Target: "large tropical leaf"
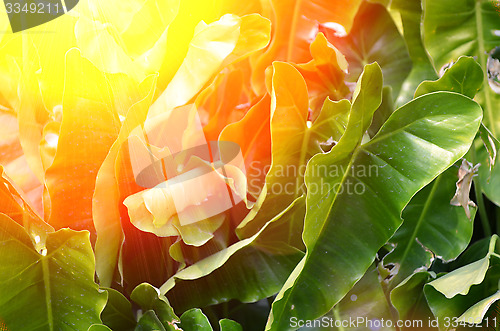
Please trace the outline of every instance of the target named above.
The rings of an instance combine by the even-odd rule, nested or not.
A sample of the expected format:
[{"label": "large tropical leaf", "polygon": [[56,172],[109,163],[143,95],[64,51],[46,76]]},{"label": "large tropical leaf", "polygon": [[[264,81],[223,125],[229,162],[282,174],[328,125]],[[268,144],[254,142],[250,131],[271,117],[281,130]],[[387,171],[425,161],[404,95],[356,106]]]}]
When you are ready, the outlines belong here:
[{"label": "large tropical leaf", "polygon": [[29,167],[21,146],[19,134],[19,125],[15,112],[0,110],[0,164],[4,166],[5,174],[24,192],[25,192],[29,202],[31,202],[35,210],[41,215],[43,215],[43,209],[42,198],[43,186]]},{"label": "large tropical leaf", "polygon": [[462,56],[449,68],[445,70],[443,74],[438,80],[432,81],[424,81],[420,84],[415,92],[415,97],[438,91],[447,91],[459,93],[469,97],[469,98],[473,98],[480,89],[483,82],[483,72],[479,64],[471,57]]},{"label": "large tropical leaf", "polygon": [[[361,145],[362,137],[371,120],[371,116],[380,102],[380,90],[362,89],[356,93],[346,133],[330,153],[313,158],[308,165],[306,181],[308,187],[315,185],[324,188],[317,193],[308,195],[306,220],[303,238],[307,248],[307,254],[291,275],[275,300],[267,328],[283,330],[289,328],[285,321],[292,317],[307,319],[318,317],[327,311],[346,294],[356,281],[360,279],[375,257],[377,251],[395,232],[401,223],[401,212],[412,196],[466,153],[478,129],[482,116],[481,108],[469,98],[453,93],[446,92],[432,93],[416,99],[397,110],[371,141]],[[313,176],[313,169],[320,166],[339,169],[344,169],[340,174],[326,178]],[[373,66],[368,66],[360,79],[367,79],[374,70]],[[377,173],[369,175],[368,169],[377,168]],[[369,86],[381,84],[374,79]],[[364,171],[357,170],[360,166]]]},{"label": "large tropical leaf", "polygon": [[472,236],[473,220],[477,208],[472,208],[471,219],[469,219],[461,206],[452,206],[450,201],[455,192],[458,179],[458,167],[451,167],[413,197],[404,210],[402,215],[404,220],[403,224],[389,241],[395,245],[395,249],[383,258],[384,264],[394,264],[398,271],[397,275],[391,280],[392,288],[420,268],[429,268],[435,257],[448,261],[454,259],[467,247]]},{"label": "large tropical leaf", "polygon": [[163,326],[168,331],[172,331],[177,329],[175,325],[179,323],[179,319],[175,314],[167,299],[159,293],[158,289],[147,283],[144,283],[137,286],[131,293],[131,300],[135,302],[144,311],[148,312],[147,316],[140,319],[137,327],[140,328],[142,324],[157,324]]},{"label": "large tropical leaf", "polygon": [[314,0],[310,1],[300,0],[271,0],[273,23],[274,28],[271,42],[264,53],[259,55],[256,59],[253,73],[252,82],[258,95],[265,92],[264,73],[266,68],[271,65],[273,61],[282,61],[298,63],[308,62],[311,58],[309,52],[310,37],[314,38],[318,30],[319,23],[334,23],[341,26],[345,32],[349,32],[352,26],[354,17],[362,1],[360,0],[355,0],[347,2],[336,0]]},{"label": "large tropical leaf", "polygon": [[500,263],[498,236],[494,235],[489,242],[489,246],[486,256],[452,271],[425,285],[424,290],[426,298],[433,313],[440,321],[440,328],[446,329],[446,320],[457,321],[461,318],[465,319],[464,322],[471,322],[471,324],[481,323],[487,309],[491,304],[500,299],[499,295]]},{"label": "large tropical leaf", "polygon": [[344,56],[332,45],[328,41],[323,33],[318,33],[315,39],[310,45],[310,52],[313,59],[307,63],[295,65],[305,79],[307,86],[309,98],[309,107],[313,113],[309,116],[311,120],[315,120],[319,114],[324,102],[327,97],[335,101],[345,98],[350,92],[345,83],[345,78],[348,68],[348,64]]},{"label": "large tropical leaf", "polygon": [[[270,120],[271,116],[270,107],[271,98],[267,94],[249,109],[244,118],[237,122],[229,125],[224,128],[219,137],[219,141],[230,141],[236,143],[240,147],[245,163],[245,167],[247,179],[247,188],[249,193],[254,196],[259,196],[265,183],[266,171],[269,167],[271,163],[271,143]],[[254,132],[249,140],[248,132]]]},{"label": "large tropical leaf", "polygon": [[[120,122],[111,96],[103,96],[98,92],[104,88],[109,89],[108,81],[105,75],[97,70],[89,61],[83,58],[78,50],[70,50],[67,55],[67,66],[85,68],[80,71],[72,70],[67,70],[66,83],[67,92],[63,100],[63,118],[57,141],[57,150],[52,163],[45,173],[47,191],[49,196],[45,202],[50,205],[49,212],[45,219],[56,228],[69,227],[75,229],[93,229],[91,197],[94,191],[97,172],[119,132]],[[94,82],[90,85],[85,83],[89,78]]]},{"label": "large tropical leaf", "polygon": [[349,64],[349,72],[348,79],[353,82],[357,80],[362,72],[365,65],[376,61],[382,69],[384,76],[384,84],[392,87],[394,99],[398,96],[402,85],[406,77],[410,72],[412,65],[404,40],[387,10],[382,5],[365,2],[360,8],[353,25],[353,28],[347,36],[340,37],[335,35],[335,31],[325,28],[329,41],[344,54]]},{"label": "large tropical leaf", "polygon": [[134,330],[136,323],[134,315],[132,311],[132,305],[123,294],[116,290],[109,288],[105,288],[108,295],[108,300],[106,305],[104,309],[101,314],[101,318],[103,323],[107,326],[114,330],[120,330],[127,331]]},{"label": "large tropical leaf", "polygon": [[[467,246],[472,236],[474,209],[470,220],[460,207],[450,205],[449,201],[455,192],[458,179],[458,170],[455,166],[442,174],[415,196],[403,212],[403,217],[405,221],[390,241],[396,248],[384,258],[384,263],[393,263],[398,273],[391,281],[391,289],[419,268],[428,268],[435,257],[448,261],[456,258]],[[456,63],[445,71],[441,78],[435,81],[424,81],[418,87],[415,93],[415,97],[438,91],[448,91],[460,93],[471,98],[475,95],[482,85],[482,72],[480,67],[472,57],[461,57]]]},{"label": "large tropical leaf", "polygon": [[[430,319],[434,320],[434,316],[430,310],[423,292],[424,285],[437,276],[433,272],[421,271],[413,274],[407,278],[391,291],[390,296],[391,303],[397,310],[399,320],[410,321],[421,321],[423,327],[427,322],[428,330],[436,330],[438,326],[438,321],[432,323]],[[410,326],[402,329],[405,330],[419,329],[420,328]]]},{"label": "large tropical leaf", "polygon": [[475,1],[469,0],[449,0],[439,1],[425,0],[424,5],[424,15],[423,22],[425,46],[431,56],[437,71],[449,62],[457,60],[462,55],[476,56],[483,70],[483,88],[477,97],[485,112],[485,123],[497,138],[500,131],[500,121],[498,121],[498,105],[500,101],[500,95],[495,93],[491,87],[488,80],[487,65],[488,53],[492,51],[495,47],[500,45],[500,35],[494,31],[500,30],[500,21],[498,17],[498,10],[495,6],[494,1],[486,0],[479,0]]},{"label": "large tropical leaf", "polygon": [[109,150],[107,155],[102,163],[98,173],[92,200],[92,217],[97,234],[96,249],[96,271],[100,281],[101,286],[110,286],[112,282],[117,263],[119,252],[123,239],[123,232],[120,221],[120,212],[118,208],[109,208],[109,206],[118,206],[120,197],[119,187],[117,182],[116,163],[121,147],[127,140],[129,133],[146,120],[148,108],[151,104],[155,90],[156,80],[156,76],[151,76],[140,86],[145,91],[143,99],[135,104],[128,112],[128,115],[122,125],[118,137]]},{"label": "large tropical leaf", "polygon": [[211,78],[224,67],[235,61],[243,59],[251,53],[263,48],[268,44],[270,35],[270,21],[257,14],[247,15],[240,18],[236,15],[226,14],[218,20],[208,25],[203,21],[198,24],[186,55],[175,75],[154,105],[150,108],[150,114],[155,115],[185,104],[201,91]]},{"label": "large tropical leaf", "polygon": [[24,195],[6,175],[3,166],[0,164],[0,213],[4,214],[25,228],[28,233],[34,237],[38,235],[40,240],[36,248],[41,248],[44,244],[48,232],[53,232],[54,230],[51,226],[44,222],[38,214],[34,210],[32,206]]},{"label": "large tropical leaf", "polygon": [[[338,327],[334,330],[364,330],[378,327],[376,321],[386,320],[387,321],[391,319],[391,309],[380,282],[376,266],[372,265],[361,279],[341,301],[336,305],[330,313],[334,319],[343,322],[342,328]],[[380,326],[379,330],[388,331],[394,331],[396,327],[387,325]],[[355,319],[356,323],[352,323]]]},{"label": "large tropical leaf", "polygon": [[[303,256],[303,252],[279,241],[269,241],[269,236],[274,230],[270,227],[275,223],[280,222],[281,218],[288,219],[288,214],[296,214],[298,209],[303,210],[305,200],[302,196],[294,202],[284,211],[273,219],[260,231],[252,237],[240,241],[227,248],[208,257],[178,272],[160,288],[161,292],[165,293],[175,308],[181,311],[186,309],[224,302],[234,298],[242,302],[254,302],[272,295],[279,291],[286,278]],[[195,295],[197,289],[203,289],[202,295]]]},{"label": "large tropical leaf", "polygon": [[251,214],[238,227],[238,236],[243,237],[249,237],[255,233],[272,218],[283,210],[298,197],[305,192],[303,178],[307,162],[313,155],[324,152],[319,144],[329,140],[338,141],[343,132],[342,119],[346,117],[349,107],[349,103],[346,99],[335,103],[327,99],[320,114],[314,122],[308,122],[309,102],[306,83],[298,70],[289,64],[281,62],[274,62],[273,67],[271,102],[271,128],[272,164],[266,176],[266,190],[260,194],[265,194],[262,206],[256,205],[257,216]]},{"label": "large tropical leaf", "polygon": [[423,44],[421,29],[422,7],[422,0],[393,0],[390,6],[392,10],[397,11],[400,15],[403,34],[413,66],[410,73],[403,84],[399,95],[397,98],[397,105],[400,106],[411,100],[418,85],[423,81],[437,78],[436,72],[431,62],[428,54]]},{"label": "large tropical leaf", "polygon": [[[0,244],[2,248],[0,260],[0,318],[10,330],[85,330],[93,324],[101,323],[100,315],[106,303],[106,293],[99,293],[98,286],[94,282],[94,258],[88,232],[77,232],[67,229],[48,234],[45,247],[40,251],[36,250],[32,240],[26,231],[19,225],[4,214],[0,214]],[[28,318],[19,318],[25,315],[29,314]]]},{"label": "large tropical leaf", "polygon": [[[349,116],[349,122],[345,132],[337,145],[334,146],[328,155],[340,146],[342,142],[349,144],[359,144],[365,132],[370,124],[372,115],[380,105],[382,100],[382,89],[383,81],[381,69],[376,63],[366,66],[365,71],[359,79],[353,99],[353,103],[351,107],[350,102],[346,101],[346,106],[351,112]],[[273,306],[273,310],[269,321],[273,323],[273,317],[277,324],[271,326],[268,322],[268,326],[280,328],[281,327],[285,328],[285,325],[277,326],[289,317],[283,315],[283,303],[287,305],[288,298],[281,298],[283,295],[283,290],[290,288],[293,281],[304,265],[305,260],[304,258],[296,268],[279,294]],[[339,175],[342,168],[335,167],[331,169],[318,167],[314,172],[314,176],[335,178],[334,177]],[[358,131],[359,141],[354,140],[350,141],[346,140],[347,134],[352,130],[354,132]],[[320,179],[320,185],[316,184],[314,187],[314,194],[322,194],[324,190],[323,185],[323,179]],[[307,187],[312,190],[313,186],[306,182]],[[330,309],[327,309],[321,313],[314,317],[320,316]],[[366,111],[368,115],[366,117],[363,111]],[[309,168],[314,158],[308,164]],[[349,124],[352,128],[349,130]],[[331,174],[329,170],[333,170]],[[303,238],[306,238],[304,233]],[[310,172],[312,170],[305,170]]]}]

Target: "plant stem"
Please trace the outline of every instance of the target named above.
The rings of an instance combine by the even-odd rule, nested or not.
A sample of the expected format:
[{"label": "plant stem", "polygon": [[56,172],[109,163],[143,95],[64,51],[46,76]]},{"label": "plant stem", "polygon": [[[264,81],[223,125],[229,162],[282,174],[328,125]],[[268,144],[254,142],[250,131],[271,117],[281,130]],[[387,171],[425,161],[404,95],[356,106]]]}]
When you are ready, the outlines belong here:
[{"label": "plant stem", "polygon": [[[333,314],[336,321],[342,321],[339,311],[338,306],[337,304],[333,309]],[[339,330],[337,331],[345,331],[344,326],[343,328],[342,323],[338,323],[340,324],[337,329]]]},{"label": "plant stem", "polygon": [[[475,190],[475,194],[480,216],[481,221],[483,228],[484,236],[489,237],[493,234],[489,222],[488,217],[485,206],[482,193],[482,186],[477,176],[473,179]],[[474,142],[471,147],[471,152],[472,163],[476,165],[476,148]],[[497,229],[498,231],[498,226]]]},{"label": "plant stem", "polygon": [[500,233],[500,209],[498,208],[496,208],[496,232],[497,234]]}]

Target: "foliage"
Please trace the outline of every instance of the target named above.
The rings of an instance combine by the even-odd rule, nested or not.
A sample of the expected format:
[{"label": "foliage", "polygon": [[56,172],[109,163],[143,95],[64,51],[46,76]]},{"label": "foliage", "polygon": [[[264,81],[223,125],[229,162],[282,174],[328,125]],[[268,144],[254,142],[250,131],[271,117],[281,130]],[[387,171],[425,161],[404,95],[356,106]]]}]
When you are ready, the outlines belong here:
[{"label": "foliage", "polygon": [[382,330],[459,330],[477,326],[499,330],[500,285],[500,141],[500,61],[500,4],[493,0],[355,0],[211,0],[111,0],[104,2],[82,0],[69,13],[23,32],[11,33],[7,14],[0,17],[0,59],[0,330],[186,330],[366,330],[372,326]]}]

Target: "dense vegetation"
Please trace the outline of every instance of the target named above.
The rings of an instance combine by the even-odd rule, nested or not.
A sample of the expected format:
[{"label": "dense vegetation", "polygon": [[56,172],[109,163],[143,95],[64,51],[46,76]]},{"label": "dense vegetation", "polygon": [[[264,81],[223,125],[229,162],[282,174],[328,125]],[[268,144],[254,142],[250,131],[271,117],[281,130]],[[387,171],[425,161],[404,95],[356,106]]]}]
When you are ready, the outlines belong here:
[{"label": "dense vegetation", "polygon": [[71,11],[47,23],[18,33],[10,32],[8,17],[0,16],[0,50],[0,320],[0,330],[253,330],[323,329],[328,330],[403,330],[500,329],[500,164],[500,2],[491,0],[245,0],[112,0],[100,1],[82,0]]}]

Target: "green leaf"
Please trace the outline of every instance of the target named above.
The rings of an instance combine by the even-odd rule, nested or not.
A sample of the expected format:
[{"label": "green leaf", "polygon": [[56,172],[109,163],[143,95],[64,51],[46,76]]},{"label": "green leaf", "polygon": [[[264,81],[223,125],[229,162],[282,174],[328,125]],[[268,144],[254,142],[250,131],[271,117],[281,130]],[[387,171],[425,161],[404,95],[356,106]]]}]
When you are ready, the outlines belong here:
[{"label": "green leaf", "polygon": [[113,289],[109,288],[104,288],[108,294],[108,300],[106,305],[101,315],[102,323],[114,330],[121,330],[125,331],[130,330],[134,330],[136,323],[136,321],[132,312],[132,306],[125,296],[119,292]]},{"label": "green leaf", "polygon": [[227,319],[223,319],[219,321],[220,329],[222,331],[243,331],[243,329],[240,324],[234,321]]},{"label": "green leaf", "polygon": [[382,102],[378,109],[374,112],[372,123],[368,129],[368,133],[371,137],[375,136],[378,131],[387,120],[394,111],[395,110],[392,95],[392,89],[388,86],[384,86],[382,94]]},{"label": "green leaf", "polygon": [[211,331],[213,330],[207,317],[203,313],[200,309],[196,308],[189,310],[182,314],[180,327],[186,331],[190,330],[203,331]]},{"label": "green leaf", "polygon": [[490,265],[490,257],[494,254],[497,244],[498,236],[494,235],[490,242],[488,254],[483,258],[453,271],[429,283],[428,286],[431,286],[438,291],[442,293],[445,297],[449,299],[459,294],[464,295],[468,295],[471,286],[479,284],[483,281]]},{"label": "green leaf", "polygon": [[483,146],[476,150],[478,160],[481,164],[478,173],[478,178],[481,184],[481,188],[483,192],[488,198],[490,200],[498,206],[500,206],[500,142],[490,133],[486,127],[483,126],[480,128],[481,138],[483,142]]},{"label": "green leaf", "polygon": [[[379,281],[379,275],[376,268],[373,264],[360,280],[351,290],[333,309],[335,320],[345,321],[350,319],[355,320],[362,318],[366,321],[378,319],[390,320],[392,316],[389,305],[382,287]],[[367,330],[366,323],[360,323],[355,327],[350,327],[345,329],[354,330]],[[395,330],[395,328],[386,328],[383,330]]]},{"label": "green leaf", "polygon": [[458,259],[450,263],[450,270],[454,270],[474,262],[482,258],[487,255],[490,247],[491,237],[487,237],[479,240],[470,245],[465,252],[460,255]]},{"label": "green leaf", "polygon": [[[281,221],[281,217],[287,218],[287,213],[296,214],[298,209],[304,209],[305,197],[300,197],[255,235],[250,238],[242,240],[225,249],[210,256],[180,271],[165,283],[160,290],[167,295],[169,299],[177,310],[181,311],[191,308],[204,306],[228,301],[232,299],[237,299],[242,302],[254,302],[272,295],[279,291],[289,274],[304,255],[302,251],[289,246],[283,242],[269,241],[272,237],[273,229],[269,228],[273,223]],[[203,289],[203,293],[198,294],[199,289]],[[266,239],[260,239],[261,235]]]},{"label": "green leaf", "polygon": [[[425,296],[434,315],[442,322],[446,317],[451,318],[458,318],[461,316],[469,317],[473,315],[478,317],[478,312],[482,311],[488,300],[496,301],[495,296],[499,289],[498,284],[500,277],[500,260],[497,253],[499,249],[498,236],[494,235],[490,240],[488,252],[485,257],[452,271],[425,285],[424,290]],[[479,320],[475,320],[474,323],[479,323]],[[476,308],[470,308],[476,304]],[[468,310],[470,314],[466,313]]]},{"label": "green leaf", "polygon": [[149,310],[144,313],[139,320],[135,329],[135,331],[167,331],[163,325],[158,317],[153,310]]},{"label": "green leaf", "polygon": [[[472,236],[473,224],[461,207],[451,205],[450,201],[455,192],[458,171],[457,167],[451,167],[414,196],[403,212],[404,222],[389,242],[395,245],[395,249],[383,258],[384,264],[394,264],[399,271],[391,281],[391,288],[393,288],[400,282],[409,276],[416,270],[423,267],[429,268],[433,259],[437,257],[443,260],[448,261],[455,259],[468,245]],[[476,210],[472,207],[472,220]]]},{"label": "green leaf", "polygon": [[94,257],[87,230],[79,232],[67,229],[63,229],[47,235],[46,246],[40,253],[36,251],[28,234],[22,227],[4,214],[0,214],[0,245],[2,249],[0,256],[0,318],[10,330],[86,330],[93,324],[101,324],[100,314],[106,303],[106,293],[99,293],[98,286],[94,282]]},{"label": "green leaf", "polygon": [[[161,324],[165,326],[167,330],[175,330],[175,324],[179,322],[179,318],[175,314],[167,299],[161,295],[159,290],[147,283],[144,283],[137,286],[131,293],[131,300],[140,306],[143,311],[149,311],[153,312],[155,317],[159,320]],[[155,320],[151,314],[149,314],[145,321]]]},{"label": "green leaf", "polygon": [[421,31],[422,5],[421,0],[392,0],[391,5],[391,10],[397,11],[400,15],[404,37],[413,66],[410,73],[404,82],[397,100],[396,105],[400,106],[413,99],[414,93],[420,83],[425,80],[436,79],[438,78],[422,40]]},{"label": "green leaf", "polygon": [[[365,70],[359,79],[358,84],[354,93],[347,129],[337,145],[331,150],[329,154],[319,155],[312,158],[308,165],[306,172],[306,176],[311,172],[311,164],[315,165],[315,158],[317,160],[330,155],[339,155],[343,153],[350,153],[361,141],[364,134],[371,122],[373,114],[380,105],[382,100],[382,87],[383,83],[382,72],[378,64],[374,63],[366,66]],[[290,305],[293,307],[295,303],[288,303],[288,298],[282,298],[284,289],[291,287],[292,283],[299,273],[304,264],[305,259],[303,259],[296,268],[281,291],[273,304],[273,309],[269,321],[272,322],[274,317],[278,329],[291,327],[284,320],[289,320],[288,316],[281,316],[284,309],[288,310]],[[310,251],[308,244],[310,233],[316,231],[312,229],[307,230],[307,219],[308,215],[306,213],[306,226],[303,237],[305,243],[308,248],[308,255]],[[323,311],[317,310],[313,313],[315,316],[310,313],[304,316],[312,315],[315,318],[321,316],[329,310],[335,302],[329,307]],[[326,174],[314,173],[316,180],[319,175],[321,182],[323,178],[334,179],[336,174],[331,174],[327,178]],[[321,195],[325,192],[321,192],[322,186],[315,183],[317,187],[315,187],[315,195]],[[304,297],[300,301],[307,302],[310,298],[310,293],[307,293],[308,299]],[[306,183],[309,190],[313,187],[310,182],[308,183],[306,178]],[[316,277],[310,284],[317,284],[318,279]],[[318,221],[315,226],[322,226]],[[299,289],[299,285],[291,289]],[[345,166],[350,167],[347,163],[342,165]],[[312,176],[309,174],[309,182]],[[287,324],[279,326],[280,323]],[[308,199],[312,195],[308,194]],[[317,172],[320,167],[314,171]],[[309,201],[307,205],[312,204]],[[364,273],[364,269],[360,276]],[[277,311],[279,315],[276,316]]]},{"label": "green leaf", "polygon": [[[208,275],[197,279],[189,280],[177,280],[174,288],[167,293],[169,299],[175,307],[181,311],[187,308],[225,302],[231,299],[237,299],[244,303],[254,302],[277,293],[290,273],[303,256],[303,252],[297,250],[293,253],[283,254],[275,254],[267,252],[265,248],[249,246],[234,253],[225,264]],[[196,288],[204,288],[202,293],[196,293]],[[279,249],[281,245],[274,244],[272,249]]]},{"label": "green leaf", "polygon": [[500,300],[500,291],[497,291],[496,293],[482,300],[470,308],[464,313],[459,317],[459,321],[463,321],[470,324],[480,324],[487,312],[491,305]]},{"label": "green leaf", "polygon": [[488,53],[500,44],[500,35],[494,32],[500,30],[500,21],[498,11],[493,1],[487,0],[445,0],[439,1],[425,0],[423,25],[424,31],[424,43],[437,69],[458,58],[463,55],[473,56],[477,58],[480,65],[483,70],[483,87],[477,97],[485,112],[485,123],[497,138],[500,131],[500,122],[498,118],[497,106],[500,102],[500,95],[495,93],[490,86],[488,80],[487,65]]},{"label": "green leaf", "polygon": [[483,72],[479,64],[471,57],[467,57],[461,56],[458,61],[445,71],[442,77],[435,81],[423,81],[418,87],[415,93],[415,97],[433,92],[440,91],[449,91],[459,93],[472,98],[474,97],[481,87],[483,83]]},{"label": "green leaf", "polygon": [[433,272],[421,271],[413,274],[404,280],[390,292],[390,298],[391,302],[397,310],[399,315],[399,320],[423,321],[424,323],[434,318],[430,310],[424,295],[423,290],[424,285],[430,280],[435,278],[436,276]]},{"label": "green leaf", "polygon": [[[287,206],[291,198],[295,197],[297,193],[305,193],[306,189],[303,179],[306,164],[313,155],[325,151],[329,151],[344,133],[347,123],[350,104],[348,100],[333,101],[326,97],[319,116],[311,123],[311,127],[306,129],[307,121],[293,129],[286,120],[287,114],[283,112],[273,128],[276,141],[274,152],[275,168],[271,170],[266,183],[271,192],[267,193],[267,187],[259,198],[263,202],[263,206],[258,202],[236,231],[241,235],[245,236],[256,231],[259,226]],[[294,213],[288,213],[275,222],[269,224],[268,229],[259,237],[264,241],[282,241],[295,248],[306,250],[302,240],[302,235],[305,212],[305,203],[302,203],[303,208],[294,207]],[[305,139],[297,142],[295,151],[285,149],[283,145],[290,145],[287,136],[296,135]],[[302,159],[298,163],[299,155],[299,150]],[[280,188],[284,188],[283,192],[279,194]],[[283,92],[280,96],[284,96]]]},{"label": "green leaf", "polygon": [[360,8],[356,16],[352,30],[346,37],[337,37],[331,33],[326,32],[330,42],[344,54],[349,64],[349,72],[348,79],[353,82],[357,80],[366,64],[374,62],[378,63],[382,69],[384,78],[384,84],[392,87],[394,97],[398,96],[402,85],[405,79],[410,72],[412,65],[410,57],[403,38],[400,34],[394,22],[384,6],[365,2]]},{"label": "green leaf", "polygon": [[[282,330],[290,329],[286,322],[292,317],[309,319],[321,316],[340,300],[361,277],[372,262],[378,250],[395,232],[401,223],[400,213],[413,195],[459,159],[468,151],[479,126],[482,115],[479,105],[467,97],[449,92],[433,93],[417,98],[394,112],[375,137],[361,146],[362,137],[370,122],[371,116],[380,103],[380,85],[376,91],[375,66],[367,66],[361,80],[361,93],[366,93],[361,98],[356,94],[345,134],[329,154],[315,156],[310,162],[306,174],[307,186],[327,187],[314,194],[307,194],[307,211],[303,238],[307,248],[307,254],[291,275],[277,297],[268,324],[268,328]],[[330,170],[327,177],[317,173],[320,168],[343,170],[336,174]],[[365,189],[352,192],[355,184]],[[367,175],[374,168],[378,169],[375,174]]]},{"label": "green leaf", "polygon": [[346,99],[336,102],[326,99],[320,114],[316,120],[308,123],[309,105],[308,93],[306,83],[299,71],[290,64],[276,61],[273,65],[271,113],[272,165],[266,177],[266,189],[260,194],[266,194],[262,205],[257,204],[253,211],[238,226],[237,231],[239,238],[248,238],[254,234],[271,219],[283,210],[306,191],[303,178],[307,162],[314,155],[323,152],[320,144],[329,140],[338,141],[344,130],[343,123],[349,109],[349,103]]},{"label": "green leaf", "polygon": [[335,330],[341,331],[346,330],[358,330],[363,331],[369,329],[374,329],[386,331],[395,331],[395,328],[384,325],[384,327],[376,328],[376,323],[382,320],[388,321],[392,318],[390,309],[385,294],[379,281],[379,275],[376,268],[373,264],[361,279],[341,301],[331,310],[325,315],[313,321],[302,321],[292,319],[290,322],[291,326],[298,325],[305,325],[298,330],[304,331]]}]

